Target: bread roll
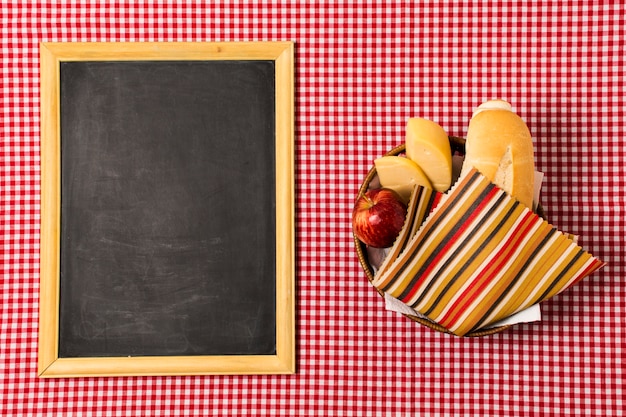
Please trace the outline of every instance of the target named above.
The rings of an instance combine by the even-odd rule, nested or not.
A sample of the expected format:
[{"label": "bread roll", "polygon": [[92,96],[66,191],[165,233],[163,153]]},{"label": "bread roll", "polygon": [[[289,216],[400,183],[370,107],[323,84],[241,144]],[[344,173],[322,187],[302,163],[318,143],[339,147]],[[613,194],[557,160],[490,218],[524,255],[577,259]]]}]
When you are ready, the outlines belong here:
[{"label": "bread roll", "polygon": [[532,209],[534,184],[534,155],[532,139],[528,128],[524,121],[511,110],[510,104],[502,100],[493,100],[482,104],[476,111],[469,124],[466,140],[465,158],[461,176],[474,167],[499,187],[528,207]]}]

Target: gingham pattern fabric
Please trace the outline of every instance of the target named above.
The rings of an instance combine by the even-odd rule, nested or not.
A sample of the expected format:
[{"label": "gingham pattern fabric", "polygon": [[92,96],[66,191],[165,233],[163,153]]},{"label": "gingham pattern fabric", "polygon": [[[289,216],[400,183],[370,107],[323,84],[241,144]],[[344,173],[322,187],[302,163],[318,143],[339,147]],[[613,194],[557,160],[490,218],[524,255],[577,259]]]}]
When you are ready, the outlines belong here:
[{"label": "gingham pattern fabric", "polygon": [[[0,301],[0,414],[6,416],[223,416],[414,416],[623,415],[626,296],[624,272],[625,187],[622,163],[626,158],[625,6],[624,2],[566,1],[368,2],[214,2],[133,1],[27,2],[1,0],[0,9],[1,110],[0,183],[1,268]],[[240,376],[43,379],[36,378],[39,287],[39,41],[235,41],[239,40],[294,40],[296,44],[297,338],[297,374],[286,376]],[[355,194],[373,159],[402,142],[407,118],[417,116],[434,119],[454,135],[463,136],[473,107],[494,96],[507,99],[528,124],[535,141],[537,167],[547,174],[542,199],[549,220],[562,230],[579,235],[581,246],[609,264],[596,274],[542,305],[543,322],[519,325],[495,335],[473,340],[436,333],[384,308],[384,301],[367,281],[354,253],[349,220]]]}]

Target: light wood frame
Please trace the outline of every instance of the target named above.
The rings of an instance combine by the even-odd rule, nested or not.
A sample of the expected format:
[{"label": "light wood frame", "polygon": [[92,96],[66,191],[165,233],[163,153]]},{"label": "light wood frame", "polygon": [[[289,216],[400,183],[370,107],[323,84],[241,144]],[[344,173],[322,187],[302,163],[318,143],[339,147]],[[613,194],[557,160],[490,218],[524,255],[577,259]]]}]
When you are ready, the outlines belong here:
[{"label": "light wood frame", "polygon": [[[292,42],[208,42],[200,43],[40,43],[41,96],[41,204],[40,291],[38,373],[40,377],[63,377],[161,375],[260,374],[289,374],[295,372],[295,328],[294,149],[294,46]],[[61,173],[60,142],[60,63],[67,61],[141,61],[186,60],[204,61],[217,60],[275,60],[276,92],[276,184],[276,355],[159,356],[129,357],[60,358],[58,354],[59,334],[60,250],[60,177]]]}]

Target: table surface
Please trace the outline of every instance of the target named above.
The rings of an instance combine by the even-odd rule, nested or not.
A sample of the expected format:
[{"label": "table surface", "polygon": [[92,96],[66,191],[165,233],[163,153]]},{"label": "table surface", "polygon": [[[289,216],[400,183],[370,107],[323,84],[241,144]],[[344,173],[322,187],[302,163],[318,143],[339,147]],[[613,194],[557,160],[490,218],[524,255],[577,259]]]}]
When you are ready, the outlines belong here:
[{"label": "table surface", "polygon": [[[624,261],[626,122],[626,22],[623,2],[571,1],[559,2],[529,1],[462,2],[388,2],[360,4],[325,2],[264,2],[259,6],[241,2],[220,2],[217,6],[123,1],[107,6],[50,2],[21,5],[16,0],[0,2],[1,127],[0,167],[2,279],[0,289],[0,409],[8,416],[249,415],[397,416],[418,415],[542,415],[621,415],[624,405],[624,344],[626,316]],[[286,376],[224,376],[101,378],[45,380],[37,378],[40,159],[38,42],[45,41],[238,41],[243,40],[292,40],[296,42],[297,374]],[[384,309],[384,303],[367,281],[354,252],[349,218],[356,192],[374,158],[403,142],[406,119],[418,116],[438,121],[451,135],[463,136],[473,109],[485,99],[507,98],[528,124],[535,142],[537,167],[547,175],[542,200],[548,218],[557,228],[580,236],[580,244],[609,265],[562,294],[542,304],[542,322],[520,325],[492,336],[468,339],[437,333]]]}]

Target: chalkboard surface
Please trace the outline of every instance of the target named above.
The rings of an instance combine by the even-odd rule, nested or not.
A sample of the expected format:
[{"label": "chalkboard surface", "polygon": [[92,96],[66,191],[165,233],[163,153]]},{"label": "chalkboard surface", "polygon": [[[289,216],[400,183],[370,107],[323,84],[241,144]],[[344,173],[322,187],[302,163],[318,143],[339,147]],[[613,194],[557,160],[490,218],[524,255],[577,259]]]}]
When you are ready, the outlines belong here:
[{"label": "chalkboard surface", "polygon": [[61,189],[60,293],[59,312],[59,357],[186,355],[271,355],[276,353],[275,208],[275,61],[90,61],[60,63]]}]

